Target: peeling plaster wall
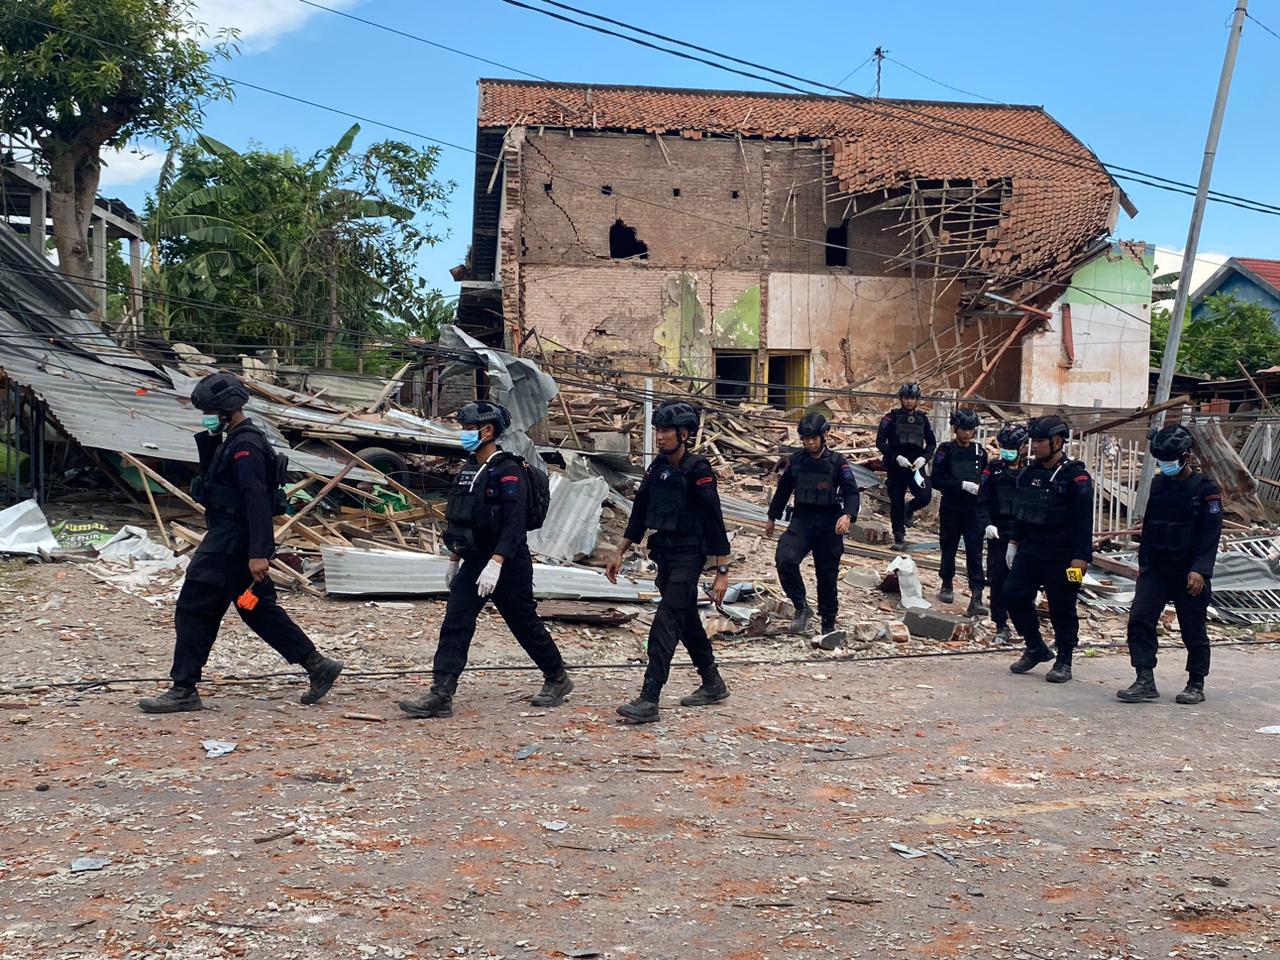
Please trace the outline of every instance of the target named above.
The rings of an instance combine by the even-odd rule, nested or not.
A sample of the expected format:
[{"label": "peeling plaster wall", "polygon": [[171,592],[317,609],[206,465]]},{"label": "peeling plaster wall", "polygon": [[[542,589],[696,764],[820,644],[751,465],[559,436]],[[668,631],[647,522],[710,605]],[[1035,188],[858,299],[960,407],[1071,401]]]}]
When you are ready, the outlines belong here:
[{"label": "peeling plaster wall", "polygon": [[[659,369],[702,376],[710,373],[713,347],[755,349],[759,338],[759,274],[752,272],[725,270],[667,270],[625,263],[573,268],[551,265],[524,266],[526,323],[563,348],[613,358],[615,366],[626,369]],[[709,329],[707,316],[715,318]]]},{"label": "peeling plaster wall", "polygon": [[[771,350],[811,350],[812,386],[844,386],[887,373],[886,360],[917,345],[928,336],[931,284],[920,282],[918,295],[913,295],[910,279],[838,275],[770,274],[770,310],[767,347]],[[949,325],[957,310],[961,290],[954,284],[941,297],[934,310],[934,324]],[[917,302],[921,326],[914,324],[913,299]],[[921,363],[931,354],[921,351]]]},{"label": "peeling plaster wall", "polygon": [[[1148,398],[1150,369],[1150,321],[1154,250],[1149,244],[1137,255],[1132,244],[1115,244],[1111,251],[1077,270],[1067,291],[1052,308],[1053,317],[1042,330],[1023,341],[1021,398],[1024,403],[1059,405],[1134,408],[1142,406]],[[1064,343],[1063,304],[1070,305],[1075,361],[1069,365]]]}]

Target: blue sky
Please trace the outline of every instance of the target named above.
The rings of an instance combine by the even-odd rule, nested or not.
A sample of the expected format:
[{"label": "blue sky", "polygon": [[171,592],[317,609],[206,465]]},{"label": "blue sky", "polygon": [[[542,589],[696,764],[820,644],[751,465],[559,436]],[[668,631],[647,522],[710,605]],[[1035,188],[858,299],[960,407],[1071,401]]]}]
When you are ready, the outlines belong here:
[{"label": "blue sky", "polygon": [[[883,45],[891,58],[947,84],[1001,101],[1042,105],[1104,160],[1193,183],[1197,178],[1233,0],[1168,0],[1160,4],[1115,0],[848,2],[737,0],[650,0],[645,4],[570,0],[581,7],[794,73],[834,83]],[[516,74],[383,32],[290,0],[200,0],[201,13],[212,23],[241,26],[245,51],[223,69],[230,75],[466,146],[473,146],[478,77]],[[327,4],[546,78],[563,81],[744,89],[778,89],[560,23],[494,0],[327,0]],[[1214,174],[1214,189],[1280,205],[1274,158],[1280,153],[1280,127],[1275,122],[1275,92],[1280,83],[1280,40],[1250,21],[1246,25]],[[215,105],[208,113],[204,132],[237,147],[258,143],[310,153],[334,142],[351,121],[252,90],[241,90],[234,102]],[[428,280],[450,294],[457,290],[446,271],[464,258],[470,232],[473,155],[445,147],[438,173],[457,182],[447,226],[451,236],[421,259]],[[1209,203],[1200,253],[1280,258],[1280,218]],[[1192,198],[1124,183],[1140,212],[1136,221],[1122,215],[1117,234],[1180,251],[1184,245]],[[122,160],[106,175],[103,192],[140,207],[160,158]],[[882,77],[883,96],[934,99],[969,99],[886,61]],[[1250,13],[1280,34],[1280,0],[1253,0]],[[847,89],[869,94],[875,79],[870,63],[843,84]],[[359,143],[412,138],[365,123]]]}]

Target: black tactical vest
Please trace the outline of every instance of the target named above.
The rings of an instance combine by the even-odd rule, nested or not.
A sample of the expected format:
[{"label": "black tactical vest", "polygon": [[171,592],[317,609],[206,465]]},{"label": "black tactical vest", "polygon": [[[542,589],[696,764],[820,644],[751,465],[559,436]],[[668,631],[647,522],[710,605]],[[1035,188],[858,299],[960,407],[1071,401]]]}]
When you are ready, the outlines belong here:
[{"label": "black tactical vest", "polygon": [[272,512],[275,517],[289,512],[283,486],[287,479],[287,459],[275,451],[265,434],[254,423],[246,423],[220,442],[213,434],[196,435],[197,448],[203,448],[216,443],[207,468],[192,483],[193,498],[206,508],[208,522],[232,519],[238,521],[245,514],[243,494],[235,480],[233,464],[228,460],[231,441],[243,442],[252,448],[265,465],[267,487],[272,496]]},{"label": "black tactical vest", "polygon": [[998,526],[1010,527],[1015,520],[1019,473],[1007,468],[995,467],[992,471],[988,481],[992,488],[994,508],[991,521]]},{"label": "black tactical vest", "polygon": [[661,455],[650,468],[647,480],[648,492],[645,526],[669,542],[675,543],[687,540],[691,543],[699,539],[700,528],[697,515],[691,507],[691,481],[688,475],[698,463],[705,462],[702,458],[686,452],[678,465],[672,466]]},{"label": "black tactical vest", "polygon": [[805,450],[792,458],[791,465],[794,482],[794,502],[797,507],[816,508],[831,508],[839,504],[838,487],[839,464],[834,454],[815,458]]},{"label": "black tactical vest", "polygon": [[926,447],[926,418],[922,412],[916,411],[895,413],[895,419],[892,434],[895,445],[917,447],[922,449]]},{"label": "black tactical vest", "polygon": [[1147,549],[1164,554],[1185,554],[1197,543],[1203,511],[1202,494],[1208,482],[1202,474],[1194,473],[1186,481],[1158,476],[1153,486],[1146,513],[1142,522],[1142,540]]},{"label": "black tactical vest", "polygon": [[950,469],[953,478],[960,482],[968,481],[977,482],[981,474],[981,465],[979,459],[979,449],[976,443],[971,443],[966,447],[961,447],[957,444],[952,444],[949,450]]},{"label": "black tactical vest", "polygon": [[1084,467],[1078,462],[1065,459],[1050,471],[1033,464],[1024,469],[1019,477],[1015,509],[1015,518],[1028,525],[1055,528],[1063,527],[1072,520],[1072,510],[1070,502],[1070,485],[1077,470]]},{"label": "black tactical vest", "polygon": [[477,533],[488,531],[492,525],[492,510],[486,502],[487,476],[486,466],[478,463],[468,462],[456,477],[446,508],[445,517],[447,525],[443,538],[446,545],[456,554],[465,558],[478,552]]}]

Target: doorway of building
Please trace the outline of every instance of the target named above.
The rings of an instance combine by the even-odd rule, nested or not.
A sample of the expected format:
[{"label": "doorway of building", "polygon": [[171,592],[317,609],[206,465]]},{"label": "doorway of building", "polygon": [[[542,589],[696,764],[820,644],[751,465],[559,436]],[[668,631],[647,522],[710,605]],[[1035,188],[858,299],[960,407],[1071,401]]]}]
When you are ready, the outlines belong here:
[{"label": "doorway of building", "polygon": [[714,357],[715,395],[716,399],[729,403],[738,404],[749,398],[751,391],[750,383],[754,378],[754,356],[751,352],[731,351],[715,351]]},{"label": "doorway of building", "polygon": [[767,359],[767,381],[766,398],[769,405],[788,410],[807,406],[808,370],[808,355],[801,352],[770,352]]}]

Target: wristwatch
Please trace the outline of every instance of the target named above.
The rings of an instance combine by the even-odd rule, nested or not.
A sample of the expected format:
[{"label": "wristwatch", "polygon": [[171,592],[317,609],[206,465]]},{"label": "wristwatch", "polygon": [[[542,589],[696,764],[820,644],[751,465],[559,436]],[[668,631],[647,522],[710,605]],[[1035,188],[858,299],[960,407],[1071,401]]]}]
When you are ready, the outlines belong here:
[{"label": "wristwatch", "polygon": [[727,575],[729,572],[729,566],[725,564],[721,564],[716,567],[717,574]]}]

